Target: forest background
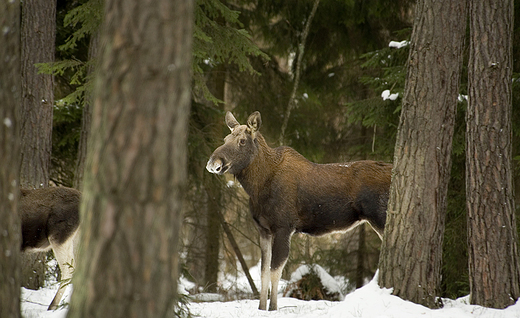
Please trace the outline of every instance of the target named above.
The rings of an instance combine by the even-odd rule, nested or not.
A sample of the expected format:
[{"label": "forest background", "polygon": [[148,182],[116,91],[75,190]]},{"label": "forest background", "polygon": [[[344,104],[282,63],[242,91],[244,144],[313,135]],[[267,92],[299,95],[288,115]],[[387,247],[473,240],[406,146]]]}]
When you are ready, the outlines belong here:
[{"label": "forest background", "polygon": [[[248,267],[258,264],[260,255],[255,227],[248,212],[247,197],[235,181],[212,175],[205,170],[206,161],[227,133],[223,120],[225,111],[231,110],[242,123],[252,111],[259,110],[263,117],[262,132],[271,146],[282,144],[293,147],[311,161],[322,163],[370,159],[392,162],[406,72],[407,44],[389,46],[390,41],[402,42],[410,38],[415,2],[407,0],[390,1],[377,0],[321,1],[312,16],[314,1],[196,1],[193,64],[194,80],[188,139],[188,186],[181,239],[181,260],[184,276],[196,283],[195,291],[219,292],[234,297],[234,291],[219,285],[219,275],[232,274],[242,271],[228,237],[234,237]],[[98,0],[83,1],[57,1],[56,63],[39,66],[42,72],[55,72],[51,178],[56,185],[73,186],[77,179],[76,168],[83,110],[88,101],[90,87],[88,67],[95,63],[96,54],[91,52],[102,12],[102,2]],[[469,294],[465,186],[465,141],[466,77],[462,79],[453,146],[453,162],[448,194],[448,207],[443,251],[442,296],[453,298]],[[342,275],[349,279],[352,288],[359,287],[374,274],[378,261],[380,241],[367,224],[347,233],[317,238],[301,235],[293,236],[290,260],[285,270],[285,278],[302,262],[322,265],[332,275]],[[520,88],[518,84],[520,29],[514,28],[513,132],[514,184],[520,194]],[[517,195],[515,207],[517,218],[520,212],[520,201]],[[382,98],[390,93],[396,98]],[[520,2],[515,1],[515,10]]]}]

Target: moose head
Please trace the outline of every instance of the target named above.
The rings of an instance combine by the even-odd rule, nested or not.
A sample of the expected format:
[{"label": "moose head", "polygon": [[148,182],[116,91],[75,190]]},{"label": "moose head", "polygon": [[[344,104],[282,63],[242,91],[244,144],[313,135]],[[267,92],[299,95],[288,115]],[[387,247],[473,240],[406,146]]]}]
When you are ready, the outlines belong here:
[{"label": "moose head", "polygon": [[223,173],[237,174],[249,165],[254,159],[258,153],[257,133],[261,125],[261,114],[257,111],[250,115],[247,121],[247,125],[241,125],[230,112],[226,112],[225,121],[231,132],[224,140],[224,144],[216,149],[211,156],[206,166],[207,171],[216,174],[225,174]]}]

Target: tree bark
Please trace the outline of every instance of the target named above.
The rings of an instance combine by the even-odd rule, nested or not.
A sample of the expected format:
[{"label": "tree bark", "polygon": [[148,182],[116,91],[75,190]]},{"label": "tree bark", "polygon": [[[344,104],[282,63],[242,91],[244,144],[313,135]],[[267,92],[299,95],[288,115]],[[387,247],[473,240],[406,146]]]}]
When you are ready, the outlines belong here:
[{"label": "tree bark", "polygon": [[[49,175],[52,143],[52,117],[54,97],[53,88],[53,76],[46,74],[38,74],[35,63],[54,62],[56,19],[56,0],[46,0],[44,1],[24,1],[22,7],[21,49],[22,102],[21,113],[21,132],[20,183],[21,187],[34,188],[47,187],[49,183]],[[22,257],[22,285],[27,288],[36,289],[43,286],[45,278],[45,253],[25,253]]]},{"label": "tree bark", "polygon": [[470,303],[488,307],[504,308],[514,303],[520,296],[520,270],[514,205],[512,175],[512,132],[511,127],[512,105],[512,68],[513,0],[498,1],[470,1],[470,46],[466,148],[466,189],[468,212],[468,229],[470,284]]},{"label": "tree bark", "polygon": [[394,167],[387,214],[387,218],[379,265],[380,271],[379,282],[382,287],[393,288],[393,293],[405,299],[433,308],[438,306],[435,298],[439,296],[442,250],[447,190],[451,165],[451,148],[462,61],[466,16],[466,1],[447,1],[419,0],[417,4],[408,63],[408,71],[394,157]]},{"label": "tree bark", "polygon": [[0,243],[0,317],[9,317],[16,318],[20,317],[20,293],[21,275],[20,266],[21,226],[18,214],[19,181],[19,118],[17,108],[21,99],[20,55],[20,1],[2,1],[0,5],[0,27],[3,31],[3,40],[0,46],[0,59],[1,63],[0,82],[0,130],[0,160],[2,164],[0,168],[0,232],[2,236]]},{"label": "tree bark", "polygon": [[102,47],[93,104],[91,139],[89,143],[83,188],[82,213],[83,225],[79,261],[73,281],[76,287],[71,303],[69,317],[173,317],[176,300],[178,269],[178,245],[181,211],[186,181],[186,139],[190,100],[193,14],[193,1],[163,0],[147,3],[137,0],[108,0],[105,5],[104,26],[101,39]]}]

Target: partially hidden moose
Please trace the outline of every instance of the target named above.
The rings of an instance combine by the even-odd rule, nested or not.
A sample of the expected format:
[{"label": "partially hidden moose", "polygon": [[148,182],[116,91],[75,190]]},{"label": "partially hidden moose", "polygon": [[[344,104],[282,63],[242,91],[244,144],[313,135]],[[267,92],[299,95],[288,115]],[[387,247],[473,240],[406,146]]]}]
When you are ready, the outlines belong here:
[{"label": "partially hidden moose", "polygon": [[49,188],[31,189],[21,189],[21,194],[19,208],[22,225],[22,243],[21,250],[24,252],[33,252],[46,251],[52,248],[61,271],[61,284],[54,298],[48,308],[50,310],[57,309],[64,292],[64,287],[72,277],[74,262],[74,239],[77,233],[80,221],[79,208],[81,193],[75,189],[63,187],[47,187]]}]

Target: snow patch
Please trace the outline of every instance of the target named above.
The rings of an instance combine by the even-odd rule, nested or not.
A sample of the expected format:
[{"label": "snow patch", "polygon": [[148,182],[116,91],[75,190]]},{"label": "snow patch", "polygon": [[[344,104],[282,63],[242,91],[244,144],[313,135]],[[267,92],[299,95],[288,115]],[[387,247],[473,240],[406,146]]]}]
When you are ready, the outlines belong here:
[{"label": "snow patch", "polygon": [[324,268],[317,264],[309,265],[302,265],[294,272],[291,275],[290,283],[296,282],[302,279],[306,275],[310,274],[312,270],[317,274],[319,278],[325,289],[330,293],[339,293],[342,300],[344,297],[340,286],[337,282]]},{"label": "snow patch", "polygon": [[384,100],[392,100],[392,101],[397,99],[399,95],[398,93],[391,94],[390,90],[384,90],[381,95],[381,96],[383,99]]},{"label": "snow patch", "polygon": [[465,99],[467,102],[468,98],[468,95],[459,94],[458,96],[458,100],[459,102],[463,102]]},{"label": "snow patch", "polygon": [[399,42],[395,41],[390,41],[388,46],[391,48],[394,48],[399,49],[408,45],[409,45],[409,41],[404,40],[404,41]]}]

